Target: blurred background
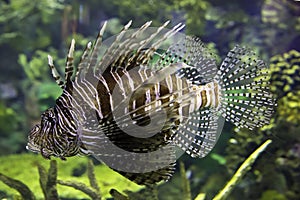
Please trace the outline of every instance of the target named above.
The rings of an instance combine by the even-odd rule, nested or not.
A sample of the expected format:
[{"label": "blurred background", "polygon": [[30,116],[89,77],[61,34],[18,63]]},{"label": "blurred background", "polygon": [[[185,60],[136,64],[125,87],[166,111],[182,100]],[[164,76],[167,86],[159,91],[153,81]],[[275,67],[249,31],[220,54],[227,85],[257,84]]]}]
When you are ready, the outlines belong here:
[{"label": "blurred background", "polygon": [[[243,45],[251,48],[271,67],[271,88],[278,100],[278,106],[270,125],[253,131],[243,130],[236,130],[230,124],[226,124],[217,146],[207,158],[195,160],[183,155],[181,159],[185,165],[187,176],[190,182],[192,198],[200,192],[206,193],[209,200],[220,189],[247,156],[264,141],[270,137],[273,141],[272,145],[262,157],[257,161],[252,170],[235,189],[230,199],[300,199],[300,127],[300,66],[300,2],[292,0],[229,0],[225,1],[219,0],[151,0],[144,1],[136,0],[92,0],[88,1],[80,0],[1,0],[0,5],[0,156],[4,157],[13,154],[20,154],[26,152],[27,135],[33,124],[37,123],[42,112],[55,104],[55,100],[61,93],[60,89],[52,78],[47,63],[47,55],[51,54],[56,65],[63,69],[68,48],[72,38],[76,38],[76,48],[75,57],[79,57],[88,41],[93,41],[104,21],[108,20],[108,24],[104,39],[119,32],[123,25],[132,19],[134,28],[139,27],[147,21],[153,20],[152,26],[159,26],[167,20],[171,20],[171,26],[181,22],[185,24],[184,34],[199,36],[218,57],[220,61],[226,56],[227,52],[237,44]],[[180,174],[176,173],[170,182],[159,187],[159,199],[176,199],[182,191]]]}]

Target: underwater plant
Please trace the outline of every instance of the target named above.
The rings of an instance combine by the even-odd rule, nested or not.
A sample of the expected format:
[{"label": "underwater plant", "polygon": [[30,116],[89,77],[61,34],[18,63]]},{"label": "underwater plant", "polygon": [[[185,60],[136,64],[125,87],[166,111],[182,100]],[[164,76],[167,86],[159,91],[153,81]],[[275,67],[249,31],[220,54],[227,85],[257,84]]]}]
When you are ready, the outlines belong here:
[{"label": "underwater plant", "polygon": [[[151,19],[155,25],[170,17],[178,21],[173,22],[183,21],[191,25],[185,30],[203,36],[204,41],[211,40],[213,35],[208,29],[212,28],[216,30],[218,40],[214,40],[223,55],[234,43],[246,44],[263,56],[264,60],[269,60],[269,56],[283,52],[292,48],[288,45],[298,46],[294,39],[299,36],[299,6],[295,6],[299,2],[291,0],[257,1],[230,4],[237,1],[230,1],[225,5],[220,1],[204,1],[199,3],[192,0],[174,2],[180,11],[172,9],[172,2],[149,1],[145,4],[135,1],[128,0],[121,3],[117,1],[101,1],[100,5],[107,4],[99,9],[98,1],[90,1],[93,3],[74,1],[79,7],[69,7],[64,10],[72,9],[72,13],[64,13],[64,16],[68,16],[69,24],[62,22],[63,36],[59,39],[61,16],[57,11],[54,15],[47,15],[52,9],[42,1],[37,6],[39,11],[44,7],[46,12],[41,19],[38,13],[32,15],[29,11],[33,8],[36,2],[30,3],[29,9],[23,9],[18,16],[18,10],[16,5],[18,1],[14,1],[15,12],[7,12],[1,18],[16,16],[11,23],[7,23],[4,28],[18,24],[21,16],[23,22],[19,28],[23,34],[15,33],[25,37],[30,51],[37,47],[44,48],[51,41],[55,47],[61,49],[59,53],[50,51],[56,66],[62,66],[65,59],[58,59],[58,55],[63,55],[65,39],[68,34],[84,30],[90,34],[93,30],[93,26],[98,27],[98,18],[105,19],[118,16],[117,10],[121,10],[124,14],[118,20],[122,23],[134,16],[140,25],[143,21]],[[248,174],[243,182],[237,187],[237,191],[244,190],[240,193],[258,191],[255,197],[267,199],[272,196],[297,197],[298,171],[299,144],[297,123],[299,125],[299,90],[295,90],[298,84],[291,84],[292,88],[286,90],[278,100],[277,116],[271,120],[271,124],[258,131],[249,131],[242,129],[236,130],[236,135],[227,148],[228,154],[233,154],[225,158],[211,153],[209,157],[214,156],[221,164],[224,170],[216,173],[210,179],[211,184],[218,188],[220,182],[228,177],[224,172],[226,167],[230,169],[231,174],[235,172],[236,168],[255,147],[266,139],[275,137],[285,142],[278,145],[276,140],[272,151],[268,148],[268,155],[262,158],[262,163],[271,162],[265,166],[255,165],[254,170]],[[49,77],[45,67],[45,62],[49,49],[43,49],[42,56],[38,53],[31,55],[26,48],[26,52],[21,52],[25,58],[42,67],[32,67],[38,72],[42,72],[40,77],[29,79],[25,70],[26,77],[18,78],[26,81],[20,83],[24,92],[18,93],[23,95],[27,106],[19,105],[18,109],[11,109],[9,104],[2,102],[0,106],[3,111],[0,117],[1,129],[5,129],[9,138],[0,137],[2,146],[11,148],[0,148],[3,153],[25,151],[24,142],[14,145],[24,137],[23,132],[28,128],[20,128],[17,124],[18,119],[27,121],[26,127],[36,123],[36,117],[47,108],[54,104],[61,91],[55,83],[49,81]],[[189,166],[191,161],[187,159],[188,167],[186,172],[188,179],[192,179],[191,188],[194,197],[195,193],[202,191],[197,184],[202,183],[209,174],[204,172],[195,174],[195,167],[200,168],[196,171],[204,170],[198,166]],[[287,77],[284,84],[289,85],[290,80],[294,81],[298,70],[289,70],[289,62],[285,61],[288,68],[282,70],[279,66],[277,71],[286,71],[277,77]],[[12,41],[13,46],[23,50],[24,42],[15,41],[14,31],[11,35],[5,34],[1,42]],[[35,28],[40,20],[26,20],[38,18],[49,22],[38,27],[37,34],[30,34]],[[277,178],[266,181],[261,180],[274,172]],[[249,4],[262,5],[262,9],[251,7],[244,9]],[[115,25],[110,26],[114,31],[121,26],[117,20]],[[271,88],[272,93],[280,92],[283,88],[278,86],[277,90]],[[24,69],[29,69],[30,62],[25,61]],[[7,121],[14,122],[12,127],[19,127],[12,130]],[[83,19],[81,13],[85,14],[90,11],[90,15]],[[4,64],[2,59],[2,66],[12,66],[8,69],[14,68],[12,64]],[[89,29],[82,26],[82,19],[86,20],[84,26],[89,25]],[[76,12],[81,9],[84,4],[83,10],[78,17]],[[77,169],[80,171],[86,165],[80,164]],[[123,196],[117,192],[121,190],[114,190],[113,194]],[[60,1],[60,9],[54,8],[60,11],[64,4]],[[68,160],[69,165],[73,165],[74,160]],[[123,8],[115,9],[114,4],[118,5]],[[17,55],[10,60],[18,61]],[[256,185],[250,189],[246,187],[252,184]],[[215,11],[207,15],[208,9]],[[25,6],[27,1],[19,1]],[[27,108],[27,112],[22,111],[23,107]],[[199,9],[202,15],[197,17]],[[58,23],[52,24],[53,18]],[[266,159],[276,154],[275,158]],[[199,28],[204,32],[199,34]],[[17,102],[24,102],[20,98]],[[6,41],[7,36],[12,38]],[[261,12],[261,16],[255,12]],[[145,17],[142,13],[148,13]],[[212,21],[216,23],[212,27]],[[268,175],[264,171],[270,171]],[[7,9],[7,5],[2,7]],[[8,60],[7,56],[2,56]],[[166,4],[169,8],[165,9]],[[274,46],[276,40],[276,49]],[[260,187],[258,183],[262,183]]]},{"label": "underwater plant", "polygon": [[[103,171],[97,175],[92,160],[83,159],[87,162],[85,171],[89,184],[73,180],[67,181],[69,172],[64,169],[66,165],[69,171],[71,169],[68,163],[59,163],[59,168],[56,160],[51,160],[48,173],[44,166],[45,160],[35,160],[39,157],[28,154],[24,154],[7,157],[0,157],[0,160],[10,161],[10,166],[22,159],[28,160],[26,164],[32,165],[34,162],[37,169],[33,175],[31,168],[21,168],[6,170],[7,173],[17,173],[12,170],[22,170],[23,178],[22,178],[30,187],[19,180],[13,179],[3,174],[0,174],[0,181],[1,181],[8,186],[18,191],[21,196],[16,196],[13,198],[28,200],[42,199],[50,200],[54,200],[62,198],[82,199],[80,193],[76,193],[74,190],[78,190],[87,195],[90,199],[97,200],[109,198],[108,193],[104,194],[100,190],[109,190],[109,194],[116,200],[140,200],[138,199],[153,200],[158,199],[158,192],[155,185],[143,187],[134,187],[128,183],[121,187],[115,188],[117,184],[114,181],[111,185],[103,184],[106,180],[99,181],[96,177],[103,175]],[[271,142],[269,139],[259,147],[247,158],[224,188],[212,199],[217,200],[226,199],[226,198],[237,184],[250,169],[252,164]],[[186,175],[184,164],[181,161],[180,166],[180,172],[182,184],[182,199],[191,199],[190,182]],[[39,190],[31,185],[36,184],[38,178],[43,197],[38,192]],[[195,199],[196,200],[205,200],[205,193],[199,193]],[[73,190],[67,190],[64,188],[58,191],[57,187],[60,185],[73,188]],[[35,178],[32,180],[28,180],[28,173]],[[80,163],[74,159],[71,161],[75,161],[75,167]],[[66,180],[60,178],[64,175]],[[39,178],[35,177],[38,173]],[[7,167],[2,165],[2,168]],[[10,196],[3,196],[6,198]]]},{"label": "underwater plant", "polygon": [[278,99],[278,105],[277,112],[279,120],[283,120],[289,123],[296,124],[294,125],[300,124],[300,115],[299,117],[300,109],[300,100],[299,102],[300,94],[300,52],[294,50],[290,50],[292,51],[287,52],[282,55],[278,55],[274,56],[270,59],[270,67],[271,77],[270,81],[271,85],[271,89]]},{"label": "underwater plant", "polygon": [[0,147],[1,145],[0,151],[0,155],[5,155],[9,153],[17,152],[20,150],[20,146],[22,146],[23,147],[26,142],[24,139],[23,134],[19,129],[21,127],[23,114],[18,114],[16,108],[14,107],[10,107],[7,102],[3,101],[5,100],[0,99]]},{"label": "underwater plant", "polygon": [[[38,156],[31,154],[19,154],[17,155],[1,156],[0,159],[1,164],[0,169],[1,173],[0,188],[0,198],[13,199],[22,199],[27,200],[29,195],[36,199],[49,199],[54,200],[53,198],[58,196],[61,199],[94,199],[97,195],[103,199],[107,199],[111,198],[110,191],[112,189],[119,191],[124,191],[130,189],[131,192],[135,192],[141,189],[142,187],[135,184],[103,165],[93,165],[92,161],[85,157],[78,157],[70,158],[68,163],[55,159],[50,162]],[[13,187],[17,184],[10,185],[8,184],[15,181],[20,182],[23,187]],[[15,180],[13,181],[6,182],[2,177],[13,179]],[[98,188],[94,187],[98,184]],[[17,189],[21,188],[21,192]]]},{"label": "underwater plant", "polygon": [[[269,138],[274,140],[273,144],[268,150],[269,155],[263,155],[261,159],[254,168],[252,175],[248,175],[244,181],[245,188],[239,188],[233,196],[238,200],[241,196],[245,199],[257,199],[259,198],[266,199],[271,196],[278,196],[279,199],[298,199],[300,194],[299,185],[300,164],[299,147],[300,140],[299,135],[300,130],[299,123],[300,103],[299,105],[300,65],[300,53],[295,50],[291,50],[283,54],[273,56],[270,60],[270,88],[277,99],[277,104],[276,112],[270,124],[261,128],[254,134],[250,131],[243,129],[234,131],[236,132],[235,137],[230,139],[226,150],[228,154],[226,157],[227,162],[226,166],[231,174],[235,171],[235,166],[243,161],[243,157],[249,153],[256,145]],[[255,193],[251,191],[256,191]]]}]

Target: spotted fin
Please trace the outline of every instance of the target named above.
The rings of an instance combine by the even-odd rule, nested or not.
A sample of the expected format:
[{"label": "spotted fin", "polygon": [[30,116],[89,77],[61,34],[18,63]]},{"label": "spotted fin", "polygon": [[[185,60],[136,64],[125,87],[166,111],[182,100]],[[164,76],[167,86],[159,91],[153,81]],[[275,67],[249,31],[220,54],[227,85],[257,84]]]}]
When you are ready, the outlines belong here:
[{"label": "spotted fin", "polygon": [[120,171],[116,171],[130,180],[138,184],[143,185],[151,185],[159,183],[161,181],[167,181],[171,178],[175,171],[175,163],[171,164],[170,165],[158,170],[144,173],[132,173]]},{"label": "spotted fin", "polygon": [[[133,137],[122,131],[116,124],[112,126],[111,122],[108,123],[102,122],[104,129],[99,128],[99,130],[85,129],[83,130],[82,139],[83,144],[87,147],[88,151],[87,153],[92,154],[93,156],[124,176],[138,184],[147,185],[154,184],[162,180],[166,181],[171,177],[174,172],[174,167],[176,159],[175,156],[175,146],[162,139],[154,138],[139,138]],[[157,134],[156,137],[159,137],[163,134]],[[98,133],[105,132],[102,134]]]},{"label": "spotted fin", "polygon": [[174,63],[182,62],[189,66],[181,69],[178,73],[181,77],[184,77],[191,81],[195,84],[203,84],[212,81],[215,76],[217,72],[217,68],[216,61],[214,54],[209,50],[199,38],[195,37],[186,36],[176,43],[170,46],[166,52],[161,55],[160,59],[157,63],[156,68],[163,68],[168,66]]},{"label": "spotted fin", "polygon": [[276,105],[275,100],[269,88],[269,73],[268,69],[263,61],[258,59],[254,52],[246,48],[237,46],[228,53],[222,64],[216,78],[221,88],[221,105],[219,109],[226,121],[230,121],[239,128],[247,128],[252,129],[256,127],[261,127],[269,122],[275,106]]},{"label": "spotted fin", "polygon": [[222,129],[218,129],[218,125],[220,125],[220,121],[218,121],[219,116],[217,114],[215,109],[206,108],[194,112],[194,113],[190,114],[189,118],[186,123],[182,124],[177,131],[173,139],[173,140],[180,148],[193,157],[205,157],[212,149],[215,145],[218,139]]}]

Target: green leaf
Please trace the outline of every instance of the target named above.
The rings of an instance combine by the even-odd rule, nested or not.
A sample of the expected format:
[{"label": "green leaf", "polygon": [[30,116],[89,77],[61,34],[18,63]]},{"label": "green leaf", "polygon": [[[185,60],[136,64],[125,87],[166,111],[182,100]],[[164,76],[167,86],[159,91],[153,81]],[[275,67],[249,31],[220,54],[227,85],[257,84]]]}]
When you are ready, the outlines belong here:
[{"label": "green leaf", "polygon": [[38,99],[47,99],[49,98],[56,99],[60,96],[62,92],[60,88],[55,84],[57,83],[44,83],[40,85],[38,89]]},{"label": "green leaf", "polygon": [[226,164],[226,160],[225,157],[222,156],[218,154],[212,153],[210,154],[212,155],[210,155],[212,159],[216,160],[220,165],[225,165]]}]

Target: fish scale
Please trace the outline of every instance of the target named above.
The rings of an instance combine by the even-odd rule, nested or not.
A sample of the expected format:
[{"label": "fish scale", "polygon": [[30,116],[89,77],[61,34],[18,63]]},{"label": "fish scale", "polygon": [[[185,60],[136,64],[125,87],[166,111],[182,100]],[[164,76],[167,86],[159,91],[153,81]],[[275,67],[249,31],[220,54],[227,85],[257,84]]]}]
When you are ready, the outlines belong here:
[{"label": "fish scale", "polygon": [[[141,27],[130,32],[129,28],[132,22],[130,21],[112,41],[107,47],[102,39],[107,23],[103,25],[94,44],[88,42],[77,68],[73,67],[75,41],[72,40],[67,59],[64,79],[59,75],[50,56],[48,58],[52,75],[57,83],[63,90],[62,95],[58,98],[54,107],[45,111],[41,118],[41,123],[36,125],[29,134],[27,148],[32,151],[41,153],[43,157],[48,158],[55,156],[62,159],[79,154],[92,155],[113,169],[129,179],[139,184],[147,185],[154,184],[162,180],[167,180],[174,174],[176,158],[176,147],[180,148],[192,157],[204,157],[211,151],[218,139],[221,126],[220,122],[222,118],[233,123],[239,128],[245,127],[252,129],[268,123],[272,114],[275,101],[269,90],[268,74],[267,67],[252,51],[246,48],[237,46],[232,49],[218,68],[215,57],[197,37],[183,37],[175,42],[171,40],[184,26],[180,23],[170,30],[165,29],[169,22],[156,29],[150,29],[151,22],[147,22]],[[159,48],[167,41],[172,41],[168,49],[161,54]]]}]

